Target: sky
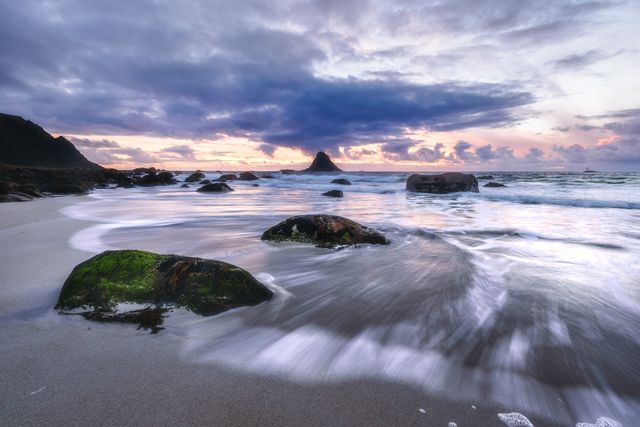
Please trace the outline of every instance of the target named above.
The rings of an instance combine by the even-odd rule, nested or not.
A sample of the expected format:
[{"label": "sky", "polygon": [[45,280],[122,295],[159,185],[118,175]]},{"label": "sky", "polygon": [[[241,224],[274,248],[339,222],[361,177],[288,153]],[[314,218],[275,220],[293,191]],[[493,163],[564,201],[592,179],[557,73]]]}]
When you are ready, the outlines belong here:
[{"label": "sky", "polygon": [[92,161],[119,169],[146,165],[174,169],[269,170],[305,167],[319,150],[327,151],[344,170],[585,170],[640,171],[640,1],[486,0],[412,1],[327,0],[133,1],[0,1],[0,112],[20,115],[40,125],[54,135],[64,135]]}]

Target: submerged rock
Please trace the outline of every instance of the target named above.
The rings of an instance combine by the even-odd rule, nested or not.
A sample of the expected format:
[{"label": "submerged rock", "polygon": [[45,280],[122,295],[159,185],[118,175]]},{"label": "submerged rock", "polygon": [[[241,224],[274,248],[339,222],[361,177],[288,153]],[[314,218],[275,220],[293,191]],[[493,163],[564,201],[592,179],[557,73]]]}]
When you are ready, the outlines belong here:
[{"label": "submerged rock", "polygon": [[291,175],[296,173],[298,171],[291,169],[283,169],[279,172],[283,175]]},{"label": "submerged rock", "polygon": [[600,417],[596,420],[595,424],[589,423],[582,423],[580,422],[576,424],[576,427],[622,427],[622,424],[619,422],[607,417]]},{"label": "submerged rock", "polygon": [[352,183],[348,180],[344,178],[339,178],[331,181],[332,184],[347,185],[352,185]]},{"label": "submerged rock", "polygon": [[339,198],[342,198],[343,196],[343,192],[339,190],[331,190],[321,194],[324,196]]},{"label": "submerged rock", "polygon": [[411,191],[442,194],[446,193],[467,191],[474,192],[479,192],[478,183],[474,175],[451,172],[437,175],[426,175],[414,174],[408,177],[406,185],[406,189]]},{"label": "submerged rock", "polygon": [[275,177],[271,174],[264,174],[260,176],[262,177],[260,178],[267,179],[274,179]]},{"label": "submerged rock", "polygon": [[482,176],[478,176],[477,179],[489,180],[493,180],[494,178],[494,176],[490,175],[480,175]]},{"label": "submerged rock", "polygon": [[235,174],[224,174],[222,175],[215,180],[221,182],[236,180],[238,179],[238,176]]},{"label": "submerged rock", "polygon": [[63,285],[55,308],[61,310],[69,310],[82,307],[91,307],[94,311],[81,314],[90,319],[108,321],[135,321],[137,315],[132,312],[117,313],[117,304],[122,303],[155,304],[174,304],[204,316],[214,315],[232,308],[256,304],[270,299],[273,293],[246,271],[236,266],[224,262],[176,255],[165,255],[136,250],[119,250],[103,252],[76,266]]},{"label": "submerged rock", "polygon": [[206,177],[204,173],[200,170],[197,170],[186,178],[185,181],[186,182],[196,182],[200,181]]},{"label": "submerged rock", "polygon": [[504,184],[493,181],[490,182],[485,184],[483,187],[495,188],[500,187],[507,187]]},{"label": "submerged rock", "polygon": [[198,183],[201,185],[211,184],[211,181],[208,179],[204,179]]},{"label": "submerged rock", "polygon": [[260,178],[254,174],[250,172],[243,172],[238,175],[238,180],[246,181],[250,181],[257,180]]},{"label": "submerged rock", "polygon": [[199,192],[226,192],[235,191],[229,186],[223,182],[217,182],[213,183],[207,184],[197,190]]},{"label": "submerged rock", "polygon": [[376,244],[390,244],[385,236],[376,231],[344,217],[329,215],[302,215],[288,218],[265,231],[262,236],[262,240],[283,241],[292,241],[306,243],[312,243],[322,247],[333,247],[345,245],[354,245],[363,243]]},{"label": "submerged rock", "polygon": [[256,184],[252,184],[252,187],[259,187],[259,184],[255,183]]},{"label": "submerged rock", "polygon": [[184,183],[179,187],[184,188],[189,188],[189,185],[185,183]]}]

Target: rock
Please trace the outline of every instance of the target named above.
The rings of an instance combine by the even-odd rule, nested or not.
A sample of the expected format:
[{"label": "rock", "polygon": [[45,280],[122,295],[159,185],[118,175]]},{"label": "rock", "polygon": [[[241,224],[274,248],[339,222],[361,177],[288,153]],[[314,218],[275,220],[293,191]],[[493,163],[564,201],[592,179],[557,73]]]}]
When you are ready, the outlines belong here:
[{"label": "rock", "polygon": [[309,168],[305,169],[305,172],[338,172],[342,170],[335,165],[327,154],[321,151],[317,153],[312,163]]},{"label": "rock", "polygon": [[352,185],[352,183],[348,180],[344,178],[339,178],[331,181],[331,183],[335,184],[346,185]]},{"label": "rock", "polygon": [[205,179],[201,181],[198,183],[201,185],[211,184],[211,181],[209,179]]},{"label": "rock", "polygon": [[259,187],[259,184],[255,183],[256,184],[252,184],[252,187]]},{"label": "rock", "polygon": [[142,167],[137,168],[133,169],[133,174],[138,175],[143,175],[153,173],[157,173],[157,171],[155,167],[146,168]]},{"label": "rock", "polygon": [[500,187],[507,187],[504,184],[493,181],[490,182],[485,184],[483,187],[495,188]]},{"label": "rock", "polygon": [[269,174],[265,174],[261,175],[261,178],[266,179],[274,179],[275,177],[273,175]]},{"label": "rock", "polygon": [[180,188],[189,188],[189,185],[185,183],[181,185]]},{"label": "rock", "polygon": [[35,198],[44,197],[45,195],[36,190],[32,185],[23,184],[19,184],[9,181],[0,181],[0,202],[19,202],[31,200]]},{"label": "rock", "polygon": [[221,176],[216,179],[216,181],[223,182],[235,180],[239,179],[237,178],[239,177],[235,174],[222,174]]},{"label": "rock", "polygon": [[238,175],[238,179],[242,181],[250,181],[257,180],[260,178],[254,174],[250,172],[244,172]]},{"label": "rock", "polygon": [[73,181],[61,180],[42,185],[40,188],[41,191],[45,193],[64,194],[84,194],[88,193],[90,189],[89,185],[85,182],[72,180]]},{"label": "rock", "polygon": [[73,144],[62,136],[54,137],[48,133],[41,127],[34,123],[21,117],[0,113],[0,164],[48,168],[69,168],[102,169],[102,167],[90,161],[79,152]]},{"label": "rock", "polygon": [[141,186],[171,185],[177,183],[171,172],[165,171],[158,173],[152,171],[140,178],[135,179],[134,184]]},{"label": "rock", "polygon": [[334,247],[344,245],[352,245],[364,243],[377,244],[390,244],[385,236],[374,230],[343,217],[328,215],[304,215],[291,217],[271,227],[262,234],[262,240],[283,241],[292,241],[315,244],[321,247]]},{"label": "rock", "polygon": [[490,175],[480,175],[482,176],[478,176],[477,179],[489,180],[493,180],[494,178],[494,176]]},{"label": "rock", "polygon": [[450,172],[437,175],[426,175],[412,174],[407,180],[406,185],[406,189],[410,191],[441,194],[453,192],[460,192],[464,191],[479,192],[476,178],[471,174],[466,174]]},{"label": "rock", "polygon": [[[70,310],[83,307],[93,308],[93,313],[89,317],[98,320],[106,314],[121,315],[131,314],[131,312],[119,313],[116,306],[121,303],[156,304],[174,304],[204,316],[214,315],[236,307],[255,305],[272,298],[273,293],[246,271],[236,266],[224,262],[176,255],[165,255],[136,250],[104,251],[75,267],[63,285],[55,308],[59,310]],[[127,321],[112,318],[105,321]]]},{"label": "rock", "polygon": [[223,182],[217,182],[213,183],[207,184],[197,190],[199,192],[226,192],[235,191],[225,183]]},{"label": "rock", "polygon": [[279,172],[283,175],[291,175],[296,173],[297,171],[290,169],[283,169]]},{"label": "rock", "polygon": [[321,194],[324,196],[339,198],[342,198],[343,196],[343,192],[339,190],[331,190]]},{"label": "rock", "polygon": [[186,182],[196,182],[200,181],[206,177],[204,173],[200,170],[197,170],[186,178],[185,181]]}]

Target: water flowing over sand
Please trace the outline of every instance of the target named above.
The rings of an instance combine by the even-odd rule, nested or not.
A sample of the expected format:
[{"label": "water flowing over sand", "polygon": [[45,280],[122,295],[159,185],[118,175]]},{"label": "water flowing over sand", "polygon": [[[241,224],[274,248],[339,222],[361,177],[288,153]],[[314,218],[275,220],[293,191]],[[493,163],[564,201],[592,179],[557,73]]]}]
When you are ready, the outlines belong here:
[{"label": "water flowing over sand", "polygon": [[[522,412],[544,414],[561,422],[577,418],[588,421],[605,415],[632,426],[640,411],[640,173],[492,173],[494,180],[506,184],[507,188],[480,188],[480,192],[439,195],[408,193],[403,189],[407,173],[367,173],[276,175],[274,179],[261,179],[257,188],[250,182],[231,182],[236,191],[228,194],[195,193],[197,186],[99,190],[92,194],[93,201],[64,208],[65,215],[100,222],[72,236],[71,245],[91,253],[109,249],[133,248],[223,260],[247,269],[277,293],[274,301],[204,319],[178,309],[168,318],[166,332],[183,338],[183,357],[196,363],[214,363],[264,374],[283,376],[296,381],[320,382],[359,377],[381,378],[410,384],[454,398],[496,401]],[[390,246],[367,246],[333,250],[298,244],[261,242],[263,230],[293,214],[324,213],[341,215],[382,231],[392,242]],[[345,191],[344,199],[326,198],[320,194],[333,188]],[[351,180],[352,186],[329,184],[337,176]]]}]

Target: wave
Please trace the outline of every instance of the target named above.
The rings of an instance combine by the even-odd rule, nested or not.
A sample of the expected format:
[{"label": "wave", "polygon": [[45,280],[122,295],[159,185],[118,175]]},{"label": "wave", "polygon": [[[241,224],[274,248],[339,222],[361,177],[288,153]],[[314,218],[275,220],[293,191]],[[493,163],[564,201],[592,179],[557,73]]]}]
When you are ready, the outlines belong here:
[{"label": "wave", "polygon": [[529,195],[512,195],[506,194],[496,195],[479,193],[476,197],[492,201],[501,202],[508,202],[524,204],[530,204],[549,205],[574,207],[593,208],[628,209],[636,210],[640,208],[640,203],[614,200],[579,199],[577,198],[564,198]]}]

